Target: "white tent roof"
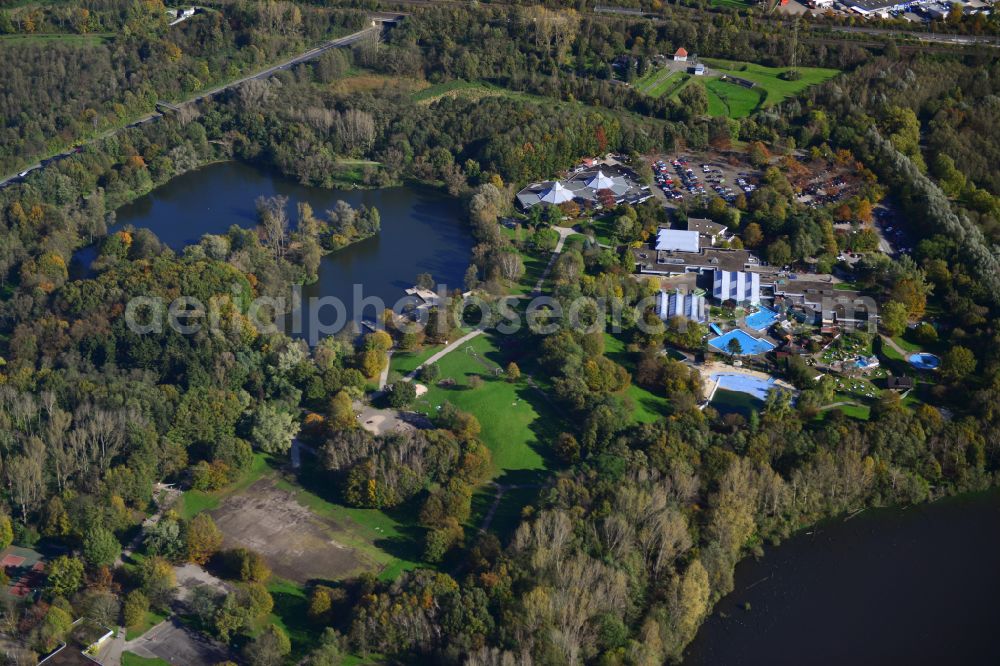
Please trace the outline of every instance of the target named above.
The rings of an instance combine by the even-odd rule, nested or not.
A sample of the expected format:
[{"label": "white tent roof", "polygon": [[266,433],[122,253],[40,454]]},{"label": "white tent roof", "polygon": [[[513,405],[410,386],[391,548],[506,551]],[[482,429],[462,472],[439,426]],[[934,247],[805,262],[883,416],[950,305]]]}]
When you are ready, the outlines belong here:
[{"label": "white tent roof", "polygon": [[562,186],[561,182],[556,182],[551,188],[542,193],[539,201],[551,204],[558,204],[570,201],[574,198],[573,193],[569,190]]},{"label": "white tent roof", "polygon": [[610,189],[613,187],[614,183],[613,179],[605,175],[600,169],[595,176],[586,183],[587,187],[597,190],[604,189]]}]

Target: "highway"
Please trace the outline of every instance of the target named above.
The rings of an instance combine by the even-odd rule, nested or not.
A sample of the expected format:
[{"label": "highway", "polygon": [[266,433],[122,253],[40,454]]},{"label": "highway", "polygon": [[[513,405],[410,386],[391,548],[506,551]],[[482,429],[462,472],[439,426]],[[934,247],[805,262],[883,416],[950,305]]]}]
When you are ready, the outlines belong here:
[{"label": "highway", "polygon": [[[281,70],[288,69],[298,64],[314,59],[328,50],[351,45],[367,37],[374,31],[380,30],[380,26],[374,25],[349,35],[332,40],[264,70],[260,71],[200,93],[188,99],[174,103],[159,102],[157,104],[170,108],[198,102],[240,85],[250,80],[266,78]],[[81,147],[76,147],[48,157],[16,174],[10,175],[0,179],[0,189],[18,181],[25,174],[80,152]],[[133,128],[152,121],[162,116],[161,112],[153,111],[125,126],[111,129],[95,137],[82,142],[80,146],[103,140],[126,129]]]}]

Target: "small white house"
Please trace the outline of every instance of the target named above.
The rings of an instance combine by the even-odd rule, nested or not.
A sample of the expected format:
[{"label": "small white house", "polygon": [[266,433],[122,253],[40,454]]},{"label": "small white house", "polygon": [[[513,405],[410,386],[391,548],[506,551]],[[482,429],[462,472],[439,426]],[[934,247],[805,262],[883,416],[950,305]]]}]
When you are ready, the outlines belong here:
[{"label": "small white house", "polygon": [[682,62],[686,62],[688,58],[688,53],[685,48],[679,47],[676,51],[673,57],[674,61]]}]

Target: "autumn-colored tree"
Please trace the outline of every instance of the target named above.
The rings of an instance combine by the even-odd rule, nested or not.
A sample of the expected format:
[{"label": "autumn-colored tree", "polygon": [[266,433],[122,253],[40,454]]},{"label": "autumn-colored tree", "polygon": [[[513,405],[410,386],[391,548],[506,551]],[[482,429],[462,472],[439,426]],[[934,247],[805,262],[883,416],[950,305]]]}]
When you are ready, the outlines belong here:
[{"label": "autumn-colored tree", "polygon": [[351,398],[346,391],[342,390],[333,396],[330,402],[328,412],[328,426],[332,431],[354,428],[358,425],[354,411],[353,402]]},{"label": "autumn-colored tree", "polygon": [[13,528],[11,520],[9,516],[0,513],[0,549],[6,548],[13,542]]},{"label": "autumn-colored tree", "polygon": [[52,595],[56,596],[69,597],[77,591],[83,584],[84,567],[82,561],[77,558],[63,555],[55,559],[49,564],[47,572],[47,585]]},{"label": "autumn-colored tree", "polygon": [[221,548],[224,537],[209,514],[201,513],[196,516],[188,523],[185,533],[185,542],[188,559],[192,562],[199,564],[204,564]]},{"label": "autumn-colored tree", "polygon": [[143,625],[150,606],[149,599],[139,590],[131,590],[125,597],[122,609],[124,625],[128,628],[135,628]]},{"label": "autumn-colored tree", "polygon": [[511,382],[515,382],[519,380],[521,376],[521,372],[519,366],[515,362],[511,361],[507,366],[505,372],[507,381]]},{"label": "autumn-colored tree", "polygon": [[871,224],[873,217],[873,211],[872,204],[866,199],[861,199],[859,202],[855,213],[857,220],[864,224]]},{"label": "autumn-colored tree", "polygon": [[388,356],[384,350],[377,348],[369,348],[361,351],[358,361],[359,370],[368,378],[373,378],[379,375],[388,363]]},{"label": "autumn-colored tree", "polygon": [[743,241],[745,246],[751,248],[757,247],[763,240],[764,236],[761,228],[759,224],[754,221],[746,226],[743,232]]}]

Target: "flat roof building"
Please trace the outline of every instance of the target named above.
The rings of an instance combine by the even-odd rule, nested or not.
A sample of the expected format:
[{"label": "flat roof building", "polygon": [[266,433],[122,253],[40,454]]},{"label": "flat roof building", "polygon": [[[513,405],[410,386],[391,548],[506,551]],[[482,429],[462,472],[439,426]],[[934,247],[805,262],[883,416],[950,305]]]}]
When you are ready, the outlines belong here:
[{"label": "flat roof building", "polygon": [[706,247],[696,252],[674,251],[658,251],[648,247],[632,249],[632,251],[638,273],[657,275],[677,275],[687,273],[699,273],[711,270],[748,271],[752,270],[763,273],[772,270],[759,265],[759,260],[750,251],[743,249],[736,250]]},{"label": "flat roof building", "polygon": [[698,231],[677,230],[664,228],[660,228],[657,233],[655,249],[659,251],[699,252],[699,235]]},{"label": "flat roof building", "polygon": [[723,241],[727,240],[728,227],[724,224],[718,223],[706,218],[687,218],[687,230],[698,232],[703,241],[702,245],[715,245],[717,241]]}]

